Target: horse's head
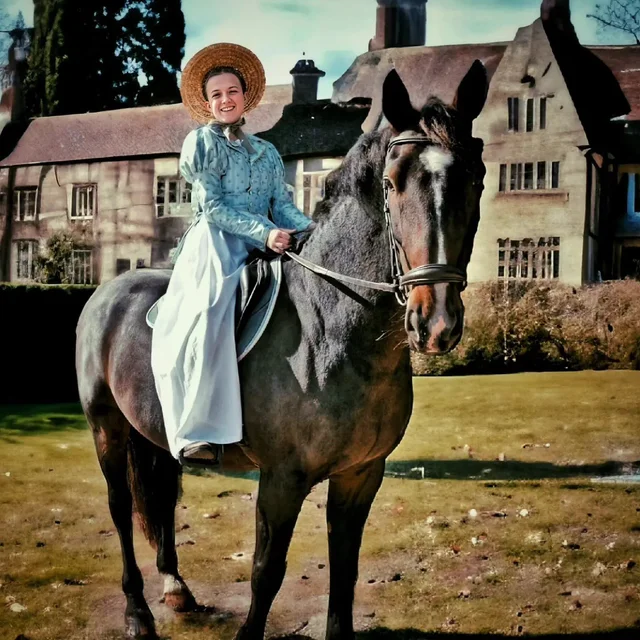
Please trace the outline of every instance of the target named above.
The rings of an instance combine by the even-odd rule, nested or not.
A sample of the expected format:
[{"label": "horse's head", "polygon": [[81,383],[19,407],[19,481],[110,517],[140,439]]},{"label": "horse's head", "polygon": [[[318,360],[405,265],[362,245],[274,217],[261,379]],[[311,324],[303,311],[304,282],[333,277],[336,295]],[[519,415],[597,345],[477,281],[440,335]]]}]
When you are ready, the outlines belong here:
[{"label": "horse's head", "polygon": [[[479,219],[479,206],[485,170],[482,160],[482,140],[472,138],[472,123],[481,111],[487,95],[488,81],[484,66],[477,60],[459,85],[454,103],[449,107],[433,97],[420,113],[412,108],[407,90],[395,70],[388,74],[383,86],[383,113],[391,125],[392,137],[388,148],[384,172],[387,211],[404,274],[416,269],[418,280],[408,290],[405,326],[412,349],[432,354],[444,353],[455,347],[462,334],[464,310],[461,293]],[[435,265],[422,270],[416,268],[426,265]],[[420,280],[420,272],[427,277]]]}]

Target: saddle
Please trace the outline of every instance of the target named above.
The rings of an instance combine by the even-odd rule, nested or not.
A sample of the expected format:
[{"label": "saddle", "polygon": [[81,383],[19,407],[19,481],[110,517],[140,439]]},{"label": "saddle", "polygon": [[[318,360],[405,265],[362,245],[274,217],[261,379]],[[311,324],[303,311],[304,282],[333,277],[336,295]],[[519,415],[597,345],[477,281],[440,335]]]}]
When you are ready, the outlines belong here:
[{"label": "saddle", "polygon": [[[256,252],[250,256],[248,261],[242,271],[236,297],[235,324],[237,358],[240,362],[254,347],[264,332],[273,312],[282,281],[282,255],[272,258],[261,252]],[[151,307],[146,315],[146,324],[153,329],[164,296],[161,296]]]}]

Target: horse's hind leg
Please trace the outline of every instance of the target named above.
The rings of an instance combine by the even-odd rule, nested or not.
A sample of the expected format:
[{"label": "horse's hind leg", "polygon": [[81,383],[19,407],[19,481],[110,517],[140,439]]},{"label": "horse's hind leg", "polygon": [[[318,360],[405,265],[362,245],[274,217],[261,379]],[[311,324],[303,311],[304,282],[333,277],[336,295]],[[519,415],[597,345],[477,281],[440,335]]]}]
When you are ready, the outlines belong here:
[{"label": "horse's hind leg", "polygon": [[181,467],[168,451],[161,449],[131,428],[129,439],[130,480],[133,491],[134,509],[141,527],[147,539],[157,552],[157,569],[164,579],[164,603],[174,610],[180,612],[191,611],[197,608],[197,603],[178,571],[178,559],[175,546],[175,510],[180,491]]},{"label": "horse's hind leg", "polygon": [[382,482],[384,471],[384,458],[351,472],[330,478],[327,509],[330,569],[330,589],[326,635],[326,640],[350,640],[354,638],[353,621],[353,607],[354,593],[358,572],[358,562],[363,530],[373,501]]},{"label": "horse's hind leg", "polygon": [[282,583],[286,569],[286,557],[295,524],[303,502],[309,491],[310,487],[300,474],[278,471],[262,471],[260,479],[256,513],[256,544],[252,575],[252,602],[247,620],[236,636],[236,640],[261,640],[264,636],[267,617],[274,599]]},{"label": "horse's hind leg", "polygon": [[157,638],[153,616],[144,598],[143,591],[143,578],[136,563],[133,544],[132,497],[128,481],[127,443],[131,427],[117,408],[103,407],[86,413],[93,430],[95,443],[100,465],[108,486],[108,499],[111,516],[119,536],[123,561],[122,588],[126,598],[125,623],[126,636],[130,638],[151,640]]}]

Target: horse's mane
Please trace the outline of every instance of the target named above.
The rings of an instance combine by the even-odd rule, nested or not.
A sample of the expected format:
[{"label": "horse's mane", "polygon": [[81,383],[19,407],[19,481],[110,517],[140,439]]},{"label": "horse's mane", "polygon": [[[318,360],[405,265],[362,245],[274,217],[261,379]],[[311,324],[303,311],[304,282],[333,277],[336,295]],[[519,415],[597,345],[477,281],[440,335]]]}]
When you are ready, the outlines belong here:
[{"label": "horse's mane", "polygon": [[[357,141],[347,154],[342,164],[328,175],[325,182],[325,196],[317,205],[313,217],[318,221],[330,215],[336,201],[342,197],[360,194],[375,199],[381,198],[381,179],[384,166],[387,146],[392,134],[390,126],[361,135]],[[416,130],[434,144],[455,151],[461,146],[461,136],[459,131],[457,110],[436,97],[430,97],[420,113],[419,123]]]}]

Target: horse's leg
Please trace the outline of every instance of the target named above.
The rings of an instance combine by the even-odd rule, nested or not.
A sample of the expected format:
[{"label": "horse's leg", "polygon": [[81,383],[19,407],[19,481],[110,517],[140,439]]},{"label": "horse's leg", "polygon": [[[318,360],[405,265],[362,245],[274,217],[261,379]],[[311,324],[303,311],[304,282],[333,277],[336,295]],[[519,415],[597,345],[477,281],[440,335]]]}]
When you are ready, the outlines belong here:
[{"label": "horse's leg", "polygon": [[256,511],[256,543],[252,574],[252,600],[250,610],[246,621],[236,636],[236,640],[261,640],[264,636],[267,617],[274,599],[282,583],[286,568],[286,557],[294,527],[303,502],[309,491],[309,486],[301,474],[276,470],[261,473]]},{"label": "horse's leg", "polygon": [[101,407],[99,411],[86,413],[93,430],[95,443],[100,465],[108,486],[108,499],[111,516],[119,536],[123,561],[122,588],[126,598],[125,623],[126,636],[130,638],[151,640],[157,638],[153,616],[144,598],[143,591],[143,579],[135,559],[133,542],[132,497],[127,478],[128,466],[127,443],[131,427],[119,410],[112,407]]},{"label": "horse's leg", "polygon": [[175,546],[175,510],[180,491],[181,467],[169,452],[152,443],[132,428],[129,438],[129,450],[134,507],[140,525],[148,541],[157,552],[157,568],[164,580],[164,602],[175,611],[182,612],[194,610],[198,605],[178,571],[178,558]]},{"label": "horse's leg", "polygon": [[329,545],[330,575],[330,589],[326,635],[326,640],[350,640],[354,638],[353,621],[353,600],[358,571],[358,562],[363,530],[374,498],[382,482],[385,463],[383,458],[356,470],[330,478],[327,507],[327,518]]}]

